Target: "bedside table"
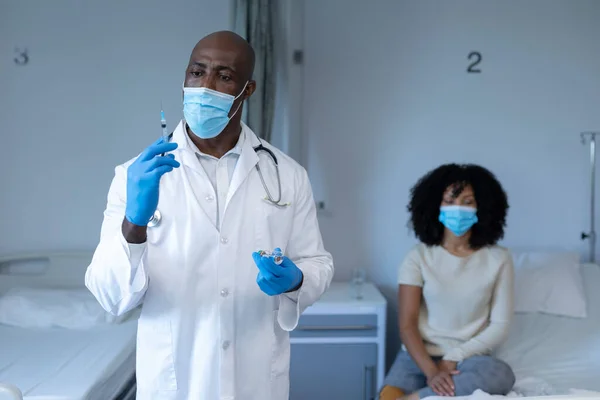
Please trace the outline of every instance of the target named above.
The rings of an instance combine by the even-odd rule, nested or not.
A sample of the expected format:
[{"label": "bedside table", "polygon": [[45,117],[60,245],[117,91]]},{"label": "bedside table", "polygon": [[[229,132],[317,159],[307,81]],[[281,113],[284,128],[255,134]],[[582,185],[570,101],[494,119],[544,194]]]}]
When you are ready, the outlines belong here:
[{"label": "bedside table", "polygon": [[290,400],[367,400],[376,399],[378,390],[382,385],[385,372],[385,354],[386,300],[374,284],[368,282],[363,285],[363,299],[353,298],[352,284],[333,282],[328,290],[317,303],[305,310],[301,316],[297,328],[290,333],[291,349],[290,382]]}]

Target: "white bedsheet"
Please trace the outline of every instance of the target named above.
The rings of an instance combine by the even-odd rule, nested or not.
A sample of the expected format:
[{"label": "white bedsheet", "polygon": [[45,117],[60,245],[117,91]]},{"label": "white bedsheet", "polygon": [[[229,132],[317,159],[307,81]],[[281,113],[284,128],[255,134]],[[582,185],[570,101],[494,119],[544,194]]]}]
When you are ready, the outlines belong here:
[{"label": "white bedsheet", "polygon": [[[525,400],[525,399],[530,400],[591,400],[600,399],[600,393],[587,393],[583,392],[569,395],[547,396],[529,397],[520,397],[516,394],[512,394],[508,396],[493,396],[479,390],[469,396],[463,396],[453,397],[452,400],[486,400],[509,399],[515,397]],[[426,399],[428,400],[447,400],[448,397],[433,396]]]},{"label": "white bedsheet", "polygon": [[497,356],[511,365],[517,378],[516,390],[519,391],[519,385],[534,379],[544,381],[547,386],[544,394],[567,394],[572,389],[582,389],[600,392],[600,268],[596,265],[583,265],[582,270],[588,306],[588,318],[580,319],[538,314],[516,314],[508,340],[500,349]]},{"label": "white bedsheet", "polygon": [[132,376],[135,370],[135,352],[137,325],[137,320],[133,319],[121,324],[101,326],[90,330],[42,329],[37,330],[18,328],[0,325],[0,381],[14,384],[22,391],[26,400],[111,400]]}]

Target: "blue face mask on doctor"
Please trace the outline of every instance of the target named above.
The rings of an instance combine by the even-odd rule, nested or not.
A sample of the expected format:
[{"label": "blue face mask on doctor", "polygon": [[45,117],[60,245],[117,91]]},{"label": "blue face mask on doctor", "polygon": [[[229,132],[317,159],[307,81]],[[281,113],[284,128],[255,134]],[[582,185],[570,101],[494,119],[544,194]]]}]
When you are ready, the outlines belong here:
[{"label": "blue face mask on doctor", "polygon": [[462,236],[469,231],[474,224],[478,222],[477,212],[477,208],[462,206],[452,205],[450,206],[442,206],[440,209],[439,221],[455,235],[458,237]]},{"label": "blue face mask on doctor", "polygon": [[234,103],[244,92],[248,83],[247,81],[240,94],[236,96],[231,95],[203,87],[184,87],[183,111],[185,120],[192,132],[197,136],[203,139],[210,139],[219,135],[225,128],[231,119],[237,112],[241,106],[242,101],[230,118],[229,113]]}]

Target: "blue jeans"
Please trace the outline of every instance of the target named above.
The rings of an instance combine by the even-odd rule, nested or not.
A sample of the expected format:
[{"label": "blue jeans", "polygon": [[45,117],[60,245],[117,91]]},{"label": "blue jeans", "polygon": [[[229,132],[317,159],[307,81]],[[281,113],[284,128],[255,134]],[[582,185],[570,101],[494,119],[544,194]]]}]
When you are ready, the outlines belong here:
[{"label": "blue jeans", "polygon": [[[478,389],[492,395],[506,395],[511,391],[515,382],[515,376],[510,366],[504,362],[490,356],[473,356],[461,362],[456,366],[460,374],[453,376],[455,388],[455,396],[468,396]],[[384,385],[400,388],[406,394],[418,392],[420,399],[431,396],[437,396],[427,384],[427,380],[424,374],[406,351],[400,351],[384,381]],[[432,357],[436,364],[442,357]]]}]

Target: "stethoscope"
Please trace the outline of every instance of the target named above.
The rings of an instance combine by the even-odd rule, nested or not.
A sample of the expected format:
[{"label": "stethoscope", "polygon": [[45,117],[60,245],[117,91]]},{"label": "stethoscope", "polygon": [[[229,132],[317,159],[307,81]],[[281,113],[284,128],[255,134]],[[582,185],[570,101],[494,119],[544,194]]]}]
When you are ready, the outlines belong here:
[{"label": "stethoscope", "polygon": [[264,151],[270,156],[273,161],[275,167],[277,179],[278,193],[278,197],[276,201],[271,194],[265,181],[261,170],[258,161],[255,167],[257,170],[263,186],[267,195],[264,199],[273,205],[280,207],[285,207],[289,205],[289,203],[281,203],[281,182],[277,158],[273,152],[269,149],[263,146],[262,141],[259,145],[253,148],[257,155],[260,151]]},{"label": "stethoscope", "polygon": [[[270,192],[266,183],[258,162],[256,163],[255,167],[259,175],[261,182],[266,193],[264,200],[277,207],[286,207],[290,205],[290,203],[281,203],[281,182],[277,158],[271,150],[263,146],[262,142],[257,146],[253,147],[254,151],[258,155],[260,151],[264,151],[269,155],[273,162],[276,170],[278,193],[278,198],[274,199]],[[149,227],[155,227],[159,225],[162,218],[161,212],[157,208],[147,225]],[[169,140],[173,137],[173,132],[168,137]]]}]

